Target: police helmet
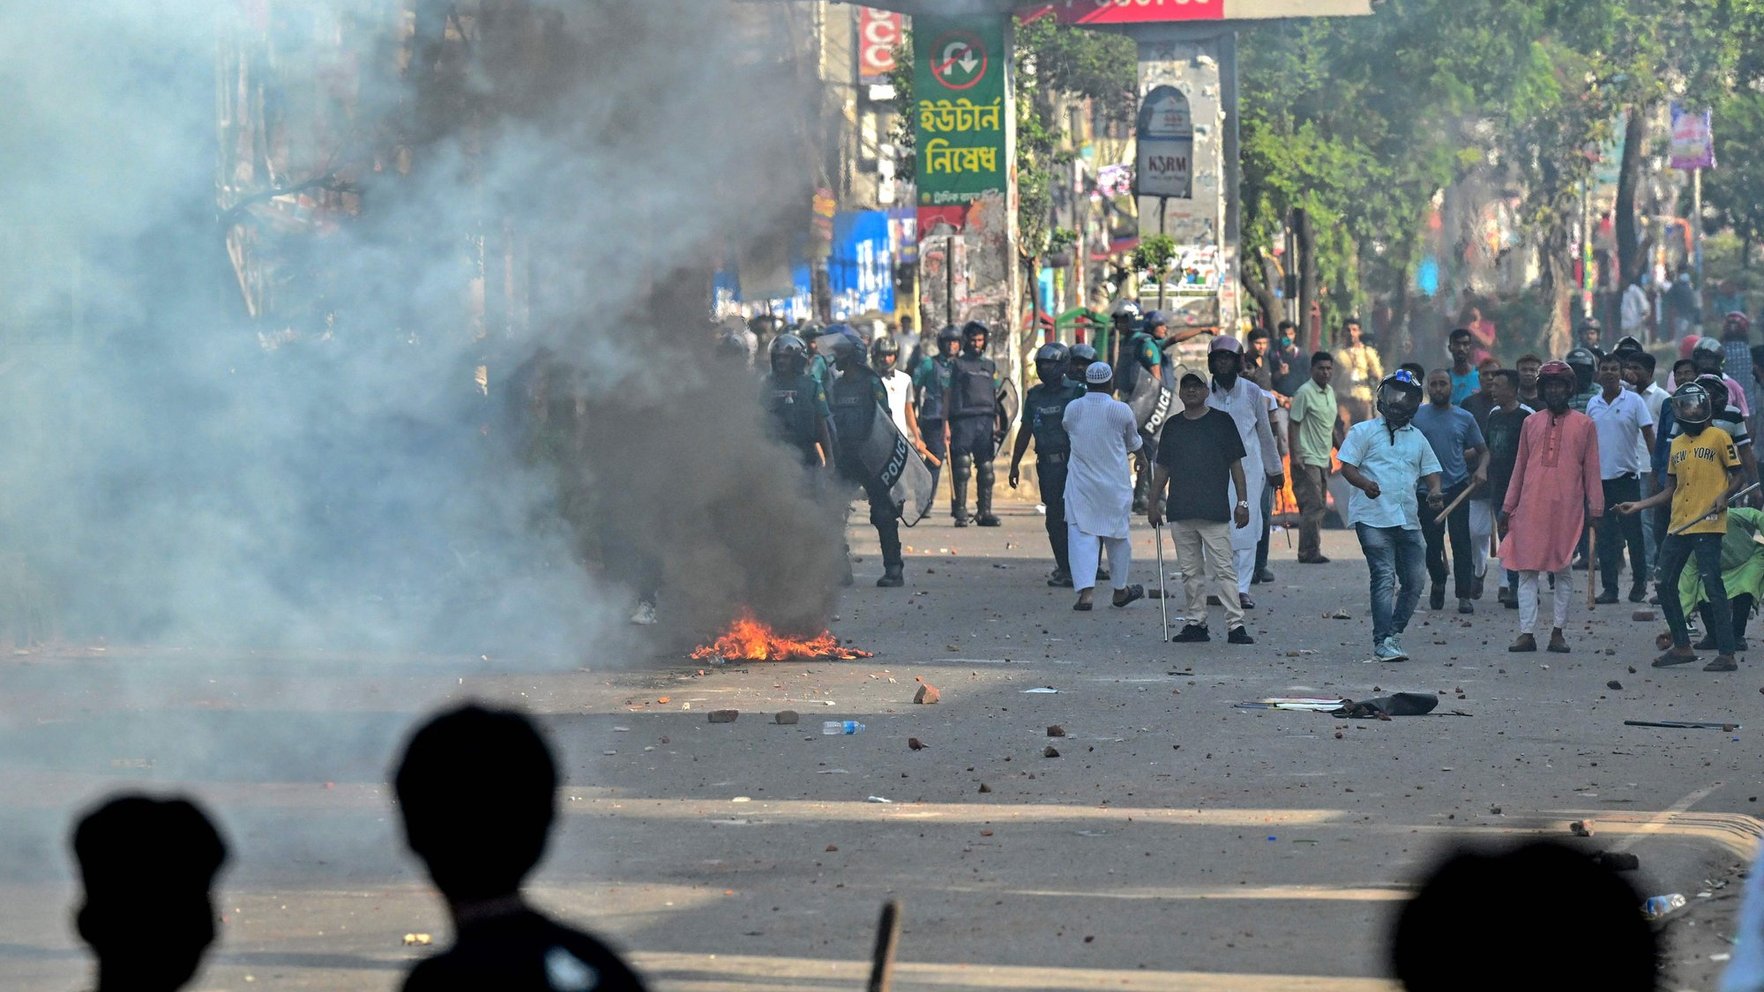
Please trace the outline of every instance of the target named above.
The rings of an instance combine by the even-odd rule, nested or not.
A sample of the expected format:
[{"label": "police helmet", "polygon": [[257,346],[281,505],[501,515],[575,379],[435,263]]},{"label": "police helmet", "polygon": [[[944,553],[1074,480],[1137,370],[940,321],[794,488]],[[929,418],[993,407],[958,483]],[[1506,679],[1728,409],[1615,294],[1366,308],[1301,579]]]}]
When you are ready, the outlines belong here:
[{"label": "police helmet", "polygon": [[1678,422],[1691,425],[1708,423],[1713,415],[1713,399],[1707,388],[1698,382],[1692,382],[1679,387],[1674,393],[1672,399],[1674,417]]},{"label": "police helmet", "polygon": [[1072,346],[1069,351],[1069,361],[1075,365],[1081,363],[1085,367],[1098,359],[1098,354],[1095,348],[1088,344],[1080,343]]},{"label": "police helmet", "polygon": [[962,328],[962,337],[964,341],[968,338],[977,335],[990,339],[990,328],[982,321],[974,320],[966,323]]},{"label": "police helmet", "polygon": [[[799,374],[806,367],[808,356],[807,345],[797,334],[783,334],[772,340],[769,349],[769,358],[774,371],[784,371]],[[781,362],[785,368],[780,369]]]},{"label": "police helmet", "polygon": [[821,325],[811,322],[804,325],[797,334],[805,343],[812,342],[825,333],[825,329]]},{"label": "police helmet", "polygon": [[893,355],[897,360],[900,353],[899,344],[891,337],[878,337],[871,346],[871,357],[873,365],[880,366],[884,357]]},{"label": "police helmet", "polygon": [[849,328],[836,325],[821,336],[828,355],[836,364],[850,359],[861,363],[864,359],[865,350],[856,333]]},{"label": "police helmet", "polygon": [[1068,374],[1071,352],[1064,344],[1050,343],[1039,347],[1034,356],[1034,364],[1040,378],[1045,382],[1055,382]]},{"label": "police helmet", "polygon": [[962,338],[962,333],[959,328],[952,324],[946,326],[940,330],[937,336],[937,340],[940,344],[947,342],[954,342],[959,343]]},{"label": "police helmet", "polygon": [[1142,317],[1142,311],[1138,303],[1130,299],[1120,299],[1115,302],[1110,311],[1112,319],[1118,323],[1124,320],[1137,321]]},{"label": "police helmet", "polygon": [[1144,327],[1148,330],[1159,327],[1168,325],[1168,317],[1162,310],[1153,310],[1146,314],[1144,318]]},{"label": "police helmet", "polygon": [[1425,391],[1413,374],[1407,370],[1399,370],[1380,382],[1376,398],[1376,407],[1379,413],[1396,426],[1406,425],[1419,410]]}]

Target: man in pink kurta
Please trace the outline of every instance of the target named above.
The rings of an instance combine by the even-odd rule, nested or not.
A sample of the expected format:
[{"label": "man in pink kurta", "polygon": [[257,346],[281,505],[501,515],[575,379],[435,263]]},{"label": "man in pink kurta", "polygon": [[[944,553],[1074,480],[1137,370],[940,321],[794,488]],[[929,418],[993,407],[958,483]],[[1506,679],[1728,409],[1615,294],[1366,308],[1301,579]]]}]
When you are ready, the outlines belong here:
[{"label": "man in pink kurta", "polygon": [[1516,652],[1535,652],[1540,573],[1554,576],[1553,627],[1548,650],[1559,654],[1570,651],[1563,633],[1572,596],[1572,559],[1588,513],[1595,521],[1603,512],[1603,495],[1596,427],[1588,416],[1567,406],[1578,387],[1573,371],[1563,362],[1552,361],[1540,367],[1538,383],[1545,409],[1527,418],[1521,430],[1517,458],[1500,516],[1505,535],[1499,554],[1503,566],[1519,573],[1520,636],[1508,650]]}]

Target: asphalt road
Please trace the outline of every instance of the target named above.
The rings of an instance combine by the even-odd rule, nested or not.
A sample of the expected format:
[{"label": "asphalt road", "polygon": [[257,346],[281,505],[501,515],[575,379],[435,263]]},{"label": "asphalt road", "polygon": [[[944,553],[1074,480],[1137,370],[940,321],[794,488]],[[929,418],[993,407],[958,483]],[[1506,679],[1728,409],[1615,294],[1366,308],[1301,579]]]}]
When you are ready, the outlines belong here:
[{"label": "asphalt road", "polygon": [[[478,697],[517,703],[541,715],[565,757],[562,826],[532,888],[537,901],[610,937],[664,990],[861,988],[881,903],[900,898],[905,908],[897,986],[914,989],[1387,990],[1383,954],[1390,918],[1426,864],[1450,844],[1541,836],[1638,855],[1643,894],[1683,892],[1691,905],[1663,922],[1671,950],[1666,989],[1712,989],[1729,943],[1743,865],[1758,840],[1760,671],[1649,670],[1654,623],[1632,621],[1630,605],[1573,611],[1571,655],[1507,655],[1516,616],[1487,600],[1475,617],[1419,614],[1407,640],[1412,662],[1369,664],[1365,566],[1345,531],[1326,535],[1327,566],[1299,566],[1277,533],[1274,584],[1257,587],[1253,647],[1164,644],[1156,601],[1074,614],[1069,591],[1046,588],[1046,542],[1033,505],[1007,503],[1005,528],[953,530],[942,517],[908,532],[908,587],[877,590],[873,534],[853,528],[859,583],[846,597],[834,632],[877,657],[853,662],[708,667],[609,641],[565,668],[501,657],[245,656],[160,646],[14,655],[0,670],[0,987],[22,990],[74,989],[87,979],[87,960],[72,934],[65,834],[74,810],[114,787],[189,790],[217,812],[236,856],[223,880],[221,941],[195,989],[390,989],[423,947],[405,945],[406,933],[448,937],[440,909],[400,846],[384,780],[398,743],[421,713],[451,698]],[[1445,715],[1375,721],[1233,707],[1269,696],[1372,696],[1391,691],[1438,692]],[[1731,720],[1735,731],[1626,728],[1623,720]],[[1138,580],[1155,583],[1149,530],[1136,540]],[[823,737],[825,719],[862,720],[857,735]],[[941,703],[913,705],[918,679],[938,687]],[[708,724],[707,710],[739,709],[736,723]],[[1592,838],[1569,837],[1568,822],[1592,818]],[[801,714],[795,727],[770,722],[785,708]]]}]

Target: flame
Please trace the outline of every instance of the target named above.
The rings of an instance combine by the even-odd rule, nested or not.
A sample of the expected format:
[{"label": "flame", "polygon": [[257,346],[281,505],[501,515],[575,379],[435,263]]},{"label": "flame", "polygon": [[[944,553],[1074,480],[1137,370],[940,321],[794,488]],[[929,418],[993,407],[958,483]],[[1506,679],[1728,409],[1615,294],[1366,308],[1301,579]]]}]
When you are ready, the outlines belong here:
[{"label": "flame", "polygon": [[809,639],[792,638],[781,634],[749,614],[744,614],[731,624],[729,630],[708,645],[697,648],[690,656],[694,661],[720,658],[729,661],[849,660],[872,657],[872,653],[842,646],[829,630]]}]

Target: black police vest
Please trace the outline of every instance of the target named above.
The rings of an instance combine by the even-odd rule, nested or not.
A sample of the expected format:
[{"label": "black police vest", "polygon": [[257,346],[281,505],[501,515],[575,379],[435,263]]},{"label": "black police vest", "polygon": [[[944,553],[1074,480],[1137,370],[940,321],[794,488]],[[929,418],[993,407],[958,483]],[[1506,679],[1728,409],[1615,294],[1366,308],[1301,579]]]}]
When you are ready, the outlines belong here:
[{"label": "black police vest", "polygon": [[1069,382],[1063,381],[1058,385],[1040,384],[1031,388],[1026,397],[1027,420],[1039,454],[1066,453],[1070,451],[1070,438],[1063,424],[1063,415],[1067,406],[1084,394],[1085,389]]},{"label": "black police vest", "polygon": [[815,401],[819,388],[810,376],[803,374],[785,379],[775,375],[767,376],[767,410],[774,436],[787,443],[805,448],[818,441],[818,412]]},{"label": "black police vest", "polygon": [[997,408],[996,365],[991,359],[962,356],[955,359],[952,365],[952,408],[948,413],[950,418],[982,416],[995,417]]},{"label": "black police vest", "polygon": [[867,440],[874,425],[878,405],[876,393],[883,388],[876,373],[867,367],[859,365],[842,374],[830,388],[829,402],[839,446],[847,450],[854,449]]}]

